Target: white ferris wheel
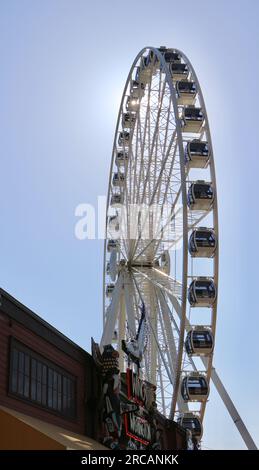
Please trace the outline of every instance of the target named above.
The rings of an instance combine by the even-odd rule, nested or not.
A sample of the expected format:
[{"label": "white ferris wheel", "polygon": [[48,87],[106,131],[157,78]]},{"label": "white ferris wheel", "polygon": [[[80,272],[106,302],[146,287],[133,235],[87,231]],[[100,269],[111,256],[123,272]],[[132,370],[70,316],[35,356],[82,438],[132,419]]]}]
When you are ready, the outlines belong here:
[{"label": "white ferris wheel", "polygon": [[198,440],[202,435],[202,425],[212,379],[233,419],[239,417],[236,424],[248,447],[255,448],[253,441],[212,365],[215,340],[218,286],[218,259],[219,251],[217,193],[213,151],[207,114],[201,89],[195,72],[190,62],[182,52],[175,49],[146,47],[140,51],[133,63],[126,82],[120,106],[114,140],[107,199],[106,230],[103,282],[104,286],[104,327],[101,346],[112,344],[120,353],[120,371],[126,370],[129,356],[133,361],[133,366],[143,379],[155,385],[159,411],[189,429]]}]

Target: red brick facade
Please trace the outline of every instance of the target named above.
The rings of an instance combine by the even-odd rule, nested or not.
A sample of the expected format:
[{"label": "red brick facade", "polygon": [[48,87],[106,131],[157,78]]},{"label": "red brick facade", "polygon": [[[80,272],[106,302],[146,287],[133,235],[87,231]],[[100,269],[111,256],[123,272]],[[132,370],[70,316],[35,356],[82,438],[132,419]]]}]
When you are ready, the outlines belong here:
[{"label": "red brick facade", "polygon": [[[95,417],[92,405],[95,393],[94,388],[96,381],[96,374],[91,356],[34,314],[6,293],[0,288],[0,405],[5,406],[48,422],[75,432],[95,437]],[[21,399],[11,394],[9,385],[10,365],[10,346],[12,337],[36,353],[62,369],[76,378],[76,419],[70,419],[64,418],[53,411],[45,409],[39,405]]]}]

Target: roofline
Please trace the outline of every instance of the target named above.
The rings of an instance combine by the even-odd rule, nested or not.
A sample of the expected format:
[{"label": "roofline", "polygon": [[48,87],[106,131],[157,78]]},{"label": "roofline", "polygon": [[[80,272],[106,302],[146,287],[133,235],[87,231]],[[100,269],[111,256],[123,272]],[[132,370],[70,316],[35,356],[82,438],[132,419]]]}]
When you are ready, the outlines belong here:
[{"label": "roofline", "polygon": [[85,356],[88,360],[93,357],[85,350],[79,346],[66,336],[46,321],[12,296],[2,288],[0,288],[0,310],[12,319],[18,322],[29,329],[33,332],[64,352],[75,359],[79,359],[78,353]]}]

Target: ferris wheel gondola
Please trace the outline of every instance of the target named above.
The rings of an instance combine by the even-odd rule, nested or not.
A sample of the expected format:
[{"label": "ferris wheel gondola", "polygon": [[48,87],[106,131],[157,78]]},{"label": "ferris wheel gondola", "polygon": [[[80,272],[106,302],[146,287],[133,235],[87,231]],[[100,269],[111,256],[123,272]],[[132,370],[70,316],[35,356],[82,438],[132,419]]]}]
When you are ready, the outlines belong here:
[{"label": "ferris wheel gondola", "polygon": [[190,236],[189,241],[189,252],[192,257],[198,257],[209,258],[214,256],[216,252],[217,246],[217,242],[214,230],[210,228],[199,227],[194,229]]},{"label": "ferris wheel gondola", "polygon": [[192,436],[199,440],[201,439],[203,432],[203,428],[202,423],[198,415],[193,413],[186,413],[181,416],[177,420],[180,425],[191,432]]},{"label": "ferris wheel gondola", "polygon": [[209,162],[209,159],[210,155],[208,143],[204,141],[200,141],[199,139],[193,139],[195,140],[188,141],[185,148],[185,161],[189,168],[206,168]]},{"label": "ferris wheel gondola", "polygon": [[187,354],[191,356],[196,355],[200,356],[207,355],[211,354],[213,350],[214,345],[214,341],[212,333],[210,327],[198,326],[194,326],[188,333],[186,337],[185,343],[185,347]]},{"label": "ferris wheel gondola", "polygon": [[178,105],[194,105],[197,92],[195,82],[190,81],[186,80],[180,80],[182,81],[177,81],[175,85],[178,103]]},{"label": "ferris wheel gondola", "polygon": [[198,372],[190,373],[184,376],[181,383],[181,393],[184,401],[188,402],[189,401],[195,401],[202,402],[207,400],[209,393],[209,387],[206,375]]}]

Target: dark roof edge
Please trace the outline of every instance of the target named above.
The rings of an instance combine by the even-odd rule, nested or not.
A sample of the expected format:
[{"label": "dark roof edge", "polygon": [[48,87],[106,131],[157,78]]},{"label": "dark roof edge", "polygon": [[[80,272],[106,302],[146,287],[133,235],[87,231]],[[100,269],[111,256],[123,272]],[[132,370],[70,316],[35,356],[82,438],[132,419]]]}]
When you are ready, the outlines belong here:
[{"label": "dark roof edge", "polygon": [[79,346],[58,330],[27,307],[13,297],[3,289],[0,287],[0,309],[11,318],[25,326],[33,332],[61,350],[73,358],[79,360],[82,355],[89,359],[93,357],[89,353]]}]

